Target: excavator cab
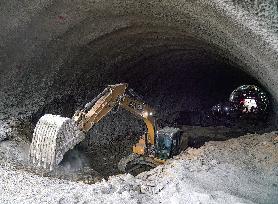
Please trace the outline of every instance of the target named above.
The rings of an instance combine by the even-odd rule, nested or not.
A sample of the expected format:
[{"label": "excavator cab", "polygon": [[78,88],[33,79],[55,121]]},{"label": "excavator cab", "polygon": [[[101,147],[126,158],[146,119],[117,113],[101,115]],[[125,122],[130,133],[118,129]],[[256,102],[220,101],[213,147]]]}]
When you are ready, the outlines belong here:
[{"label": "excavator cab", "polygon": [[156,154],[156,158],[158,158],[162,160],[166,160],[178,154],[179,154],[181,145],[181,130],[178,128],[169,127],[165,127],[157,132],[156,143],[155,142]]}]

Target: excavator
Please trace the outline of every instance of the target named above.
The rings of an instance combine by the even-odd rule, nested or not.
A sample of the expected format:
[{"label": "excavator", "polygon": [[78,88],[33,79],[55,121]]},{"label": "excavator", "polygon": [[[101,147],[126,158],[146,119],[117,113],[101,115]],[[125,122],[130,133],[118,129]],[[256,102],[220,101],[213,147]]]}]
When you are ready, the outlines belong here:
[{"label": "excavator", "polygon": [[29,156],[31,163],[35,166],[51,171],[61,162],[65,153],[83,140],[84,140],[89,130],[111,111],[120,107],[125,109],[136,116],[140,118],[145,122],[147,131],[132,148],[132,154],[122,159],[118,164],[119,170],[123,172],[130,172],[145,165],[151,167],[155,167],[163,163],[168,159],[180,153],[182,149],[186,148],[187,143],[182,138],[182,133],[179,128],[167,127],[158,129],[154,110],[134,94],[132,90],[128,88],[128,84],[124,83],[110,85],[105,88],[106,89],[90,102],[86,104],[84,108],[75,112],[72,119],[63,117],[57,115],[47,114],[41,117],[34,130],[32,142],[30,146]]}]

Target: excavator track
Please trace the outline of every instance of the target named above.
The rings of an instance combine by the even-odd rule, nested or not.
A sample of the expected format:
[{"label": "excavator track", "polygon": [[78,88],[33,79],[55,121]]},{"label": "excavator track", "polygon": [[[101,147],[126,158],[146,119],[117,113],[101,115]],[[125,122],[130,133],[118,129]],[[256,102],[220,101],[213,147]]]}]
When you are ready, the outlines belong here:
[{"label": "excavator track", "polygon": [[85,139],[85,134],[79,130],[76,124],[72,119],[63,117],[56,115],[46,114],[40,118],[34,130],[32,142],[30,146],[29,154],[29,158],[31,162],[34,166],[49,170],[50,171],[58,165],[62,160],[65,153],[83,140]]}]

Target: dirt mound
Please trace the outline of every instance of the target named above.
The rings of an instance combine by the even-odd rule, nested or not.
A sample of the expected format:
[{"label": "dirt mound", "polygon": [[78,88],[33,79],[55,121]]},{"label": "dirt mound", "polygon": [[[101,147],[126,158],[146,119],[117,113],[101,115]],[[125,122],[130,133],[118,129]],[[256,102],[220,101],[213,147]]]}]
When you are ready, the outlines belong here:
[{"label": "dirt mound", "polygon": [[[226,141],[212,141],[197,149],[193,148],[188,149],[174,159],[170,160],[164,165],[159,166],[151,171],[144,172],[135,177],[130,175],[124,175],[112,176],[106,181],[90,185],[49,178],[45,178],[20,170],[14,170],[10,167],[0,166],[0,203],[36,203],[40,202],[61,203],[72,203],[76,202],[95,203],[171,203],[245,203],[277,203],[278,197],[278,183],[277,160],[278,156],[277,147],[277,132],[272,132],[261,135],[255,134],[249,134],[238,138],[234,138]],[[87,177],[80,181],[86,182]],[[80,161],[85,160],[80,155]],[[67,176],[73,176],[72,171]],[[66,163],[62,168],[67,168]]]}]

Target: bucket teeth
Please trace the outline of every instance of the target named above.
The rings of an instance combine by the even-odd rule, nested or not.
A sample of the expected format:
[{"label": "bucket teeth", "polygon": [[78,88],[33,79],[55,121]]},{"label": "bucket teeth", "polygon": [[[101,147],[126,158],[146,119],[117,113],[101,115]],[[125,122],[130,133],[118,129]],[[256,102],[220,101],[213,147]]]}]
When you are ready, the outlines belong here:
[{"label": "bucket teeth", "polygon": [[34,130],[32,142],[30,146],[29,154],[29,158],[32,164],[36,167],[41,167],[50,171],[54,169],[62,160],[64,155],[68,150],[73,148],[78,143],[85,139],[85,134],[79,130],[75,123],[72,119],[63,117],[56,115],[46,114],[40,118]]}]

